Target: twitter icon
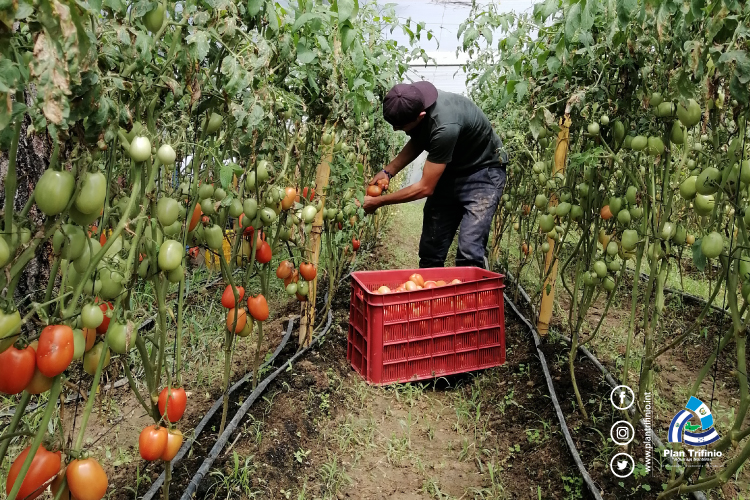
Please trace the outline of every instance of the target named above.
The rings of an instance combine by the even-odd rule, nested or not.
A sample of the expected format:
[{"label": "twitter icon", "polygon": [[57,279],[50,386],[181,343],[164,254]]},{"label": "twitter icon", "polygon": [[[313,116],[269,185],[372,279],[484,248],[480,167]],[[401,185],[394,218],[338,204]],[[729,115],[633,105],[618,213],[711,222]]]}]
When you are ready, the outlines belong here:
[{"label": "twitter icon", "polygon": [[610,467],[613,474],[619,478],[625,478],[629,476],[633,473],[635,466],[634,459],[628,453],[619,453],[612,457],[610,463]]}]

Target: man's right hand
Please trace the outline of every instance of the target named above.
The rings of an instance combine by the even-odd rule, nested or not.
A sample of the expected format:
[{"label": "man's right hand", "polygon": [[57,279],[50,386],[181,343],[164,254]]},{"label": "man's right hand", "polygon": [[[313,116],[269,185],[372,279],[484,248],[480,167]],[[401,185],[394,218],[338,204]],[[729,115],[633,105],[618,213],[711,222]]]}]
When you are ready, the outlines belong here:
[{"label": "man's right hand", "polygon": [[370,180],[369,185],[373,185],[377,184],[384,191],[388,189],[389,184],[389,180],[388,175],[382,170],[377,174]]}]

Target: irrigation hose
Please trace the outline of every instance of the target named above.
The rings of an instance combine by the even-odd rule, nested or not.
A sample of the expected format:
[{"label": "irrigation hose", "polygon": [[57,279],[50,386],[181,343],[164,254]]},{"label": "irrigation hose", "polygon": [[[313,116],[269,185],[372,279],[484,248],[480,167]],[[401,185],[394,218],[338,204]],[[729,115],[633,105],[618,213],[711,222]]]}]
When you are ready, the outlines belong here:
[{"label": "irrigation hose", "polygon": [[[607,383],[613,388],[620,385],[603,364],[584,346],[578,346],[578,351],[588,358],[599,370],[603,375]],[[651,439],[655,449],[666,448],[666,447],[653,430],[646,425],[645,419],[641,418],[639,422],[645,433],[650,431]],[[534,335],[536,343],[539,337],[536,329],[517,309],[511,300],[506,295],[506,299],[516,313],[531,330]],[[523,287],[508,273],[510,279],[515,282],[523,298],[529,306],[533,309],[530,298]],[[702,298],[673,289],[670,289],[671,293],[675,293],[683,295],[694,300],[705,302]],[[696,500],[708,500],[702,491],[691,492],[691,496]],[[674,460],[669,456],[666,457],[668,464],[682,466],[679,462]],[[546,362],[542,361],[548,385],[549,386],[551,382],[546,369]],[[569,344],[573,341],[570,338],[562,334],[558,335]],[[628,412],[632,415],[635,415],[635,407],[631,407]],[[563,420],[561,424],[567,430]],[[720,307],[716,309],[722,311]],[[577,457],[577,450],[575,454]]]},{"label": "irrigation hose", "polygon": [[521,313],[511,299],[504,293],[504,299],[515,313],[527,327],[532,334],[537,351],[545,377],[550,397],[554,407],[566,442],[570,452],[589,491],[596,500],[603,500],[598,488],[589,474],[581,459],[566,423],[561,407],[560,407],[545,356],[541,349],[541,340],[536,330],[526,317]]},{"label": "irrigation hose", "polygon": [[[204,460],[200,467],[191,480],[183,494],[180,500],[191,500],[202,480],[208,472],[213,463],[225,447],[229,439],[247,412],[260,395],[264,392],[266,388],[280,373],[288,369],[296,359],[308,352],[327,332],[332,324],[333,316],[329,310],[327,323],[324,328],[311,342],[308,346],[294,354],[292,357],[260,383],[243,404],[228,424],[223,434],[219,437],[208,455]],[[326,302],[328,299],[328,294],[326,294]]]},{"label": "irrigation hose", "polygon": [[[170,465],[173,469],[175,464],[179,462],[189,451],[195,441],[217,411],[222,408],[224,396],[223,393],[215,402],[195,428],[192,438],[185,441],[175,458],[171,461]],[[261,365],[258,371],[259,372],[274,362],[276,358],[285,347],[292,333],[294,321],[300,317],[296,316],[289,319],[287,330],[281,342],[269,359]],[[162,472],[160,476],[154,482],[151,487],[144,496],[142,500],[150,500],[158,493],[165,480],[166,472]],[[246,375],[234,384],[228,390],[227,395],[231,395],[235,391],[251,380],[253,376],[254,371],[249,371]]]}]

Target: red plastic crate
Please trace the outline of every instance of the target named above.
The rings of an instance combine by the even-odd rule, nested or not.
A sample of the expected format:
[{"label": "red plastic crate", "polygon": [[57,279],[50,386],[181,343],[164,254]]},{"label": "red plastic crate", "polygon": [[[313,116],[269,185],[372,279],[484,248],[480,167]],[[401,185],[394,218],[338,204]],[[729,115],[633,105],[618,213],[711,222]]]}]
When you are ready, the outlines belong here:
[{"label": "red plastic crate", "polygon": [[[380,271],[364,271],[352,273],[352,280],[347,358],[353,368],[372,384],[381,385],[427,379],[502,365],[506,360],[503,290],[503,275],[473,267],[457,267]],[[435,288],[381,295],[374,292],[383,284],[394,290],[414,272],[421,274],[425,280],[443,280],[448,283],[457,278],[463,283]]]}]

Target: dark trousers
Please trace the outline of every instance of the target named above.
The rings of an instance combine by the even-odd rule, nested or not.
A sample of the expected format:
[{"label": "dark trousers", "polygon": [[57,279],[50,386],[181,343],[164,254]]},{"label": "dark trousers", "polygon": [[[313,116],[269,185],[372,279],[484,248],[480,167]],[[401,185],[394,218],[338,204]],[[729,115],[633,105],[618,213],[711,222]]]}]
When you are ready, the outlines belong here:
[{"label": "dark trousers", "polygon": [[492,221],[502,194],[506,179],[506,171],[500,168],[486,168],[468,175],[460,176],[443,173],[432,196],[428,197],[424,207],[423,228],[419,248],[420,268],[444,267],[448,251],[457,230],[460,226],[456,259],[456,266],[473,266],[486,268],[486,249]]}]

